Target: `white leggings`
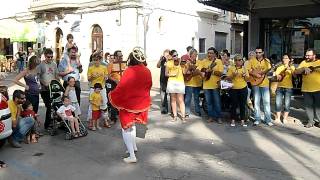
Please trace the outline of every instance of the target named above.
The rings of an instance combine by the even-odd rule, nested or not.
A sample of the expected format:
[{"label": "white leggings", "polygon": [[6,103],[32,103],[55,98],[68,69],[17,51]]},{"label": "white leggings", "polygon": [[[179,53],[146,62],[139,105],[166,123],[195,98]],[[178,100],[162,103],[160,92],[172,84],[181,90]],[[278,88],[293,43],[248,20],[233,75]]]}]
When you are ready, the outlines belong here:
[{"label": "white leggings", "polygon": [[135,158],[135,154],[134,151],[137,151],[136,140],[135,142],[136,134],[136,126],[132,126],[132,127],[125,130],[126,129],[122,129],[122,134],[124,142],[130,155],[130,158]]}]

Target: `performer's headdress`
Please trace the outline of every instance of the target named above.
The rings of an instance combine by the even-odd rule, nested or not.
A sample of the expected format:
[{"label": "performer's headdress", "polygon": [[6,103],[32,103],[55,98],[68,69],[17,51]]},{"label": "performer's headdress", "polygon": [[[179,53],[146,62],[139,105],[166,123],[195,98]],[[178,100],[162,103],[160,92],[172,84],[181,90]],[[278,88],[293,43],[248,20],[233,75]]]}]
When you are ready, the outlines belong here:
[{"label": "performer's headdress", "polygon": [[143,49],[140,47],[134,47],[132,51],[132,56],[133,54],[134,59],[142,63],[146,61],[145,55],[143,53]]}]

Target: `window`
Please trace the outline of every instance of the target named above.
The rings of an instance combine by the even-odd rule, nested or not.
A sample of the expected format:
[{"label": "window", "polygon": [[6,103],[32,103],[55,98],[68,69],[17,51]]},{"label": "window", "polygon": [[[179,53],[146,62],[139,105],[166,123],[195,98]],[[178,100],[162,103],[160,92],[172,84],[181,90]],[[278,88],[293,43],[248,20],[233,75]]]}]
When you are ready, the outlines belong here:
[{"label": "window", "polygon": [[205,53],[205,38],[199,38],[199,53]]},{"label": "window", "polygon": [[215,32],[215,47],[218,51],[219,52],[226,48],[227,33],[219,32]]}]

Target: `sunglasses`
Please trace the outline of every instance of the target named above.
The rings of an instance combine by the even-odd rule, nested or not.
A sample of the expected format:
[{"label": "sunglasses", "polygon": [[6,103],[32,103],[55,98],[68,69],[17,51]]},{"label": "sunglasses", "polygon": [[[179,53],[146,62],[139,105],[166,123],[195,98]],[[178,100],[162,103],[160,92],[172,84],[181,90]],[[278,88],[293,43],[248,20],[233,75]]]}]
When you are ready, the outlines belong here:
[{"label": "sunglasses", "polygon": [[176,55],[171,56],[173,57],[178,57],[177,53]]},{"label": "sunglasses", "polygon": [[256,52],[256,54],[262,54],[264,52]]},{"label": "sunglasses", "polygon": [[50,58],[49,59],[53,58],[53,56],[46,56],[46,58]]},{"label": "sunglasses", "polygon": [[235,59],[235,61],[242,61],[242,59]]}]

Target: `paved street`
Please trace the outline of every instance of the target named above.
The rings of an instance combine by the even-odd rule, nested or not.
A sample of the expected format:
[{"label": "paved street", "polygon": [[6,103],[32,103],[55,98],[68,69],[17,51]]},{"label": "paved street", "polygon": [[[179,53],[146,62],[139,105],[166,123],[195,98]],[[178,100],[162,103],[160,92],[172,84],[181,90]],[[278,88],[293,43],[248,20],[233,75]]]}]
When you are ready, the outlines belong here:
[{"label": "paved street", "polygon": [[[249,126],[245,128],[241,127],[231,128],[228,123],[220,125],[213,123],[209,124],[193,115],[188,122],[183,125],[180,121],[172,123],[168,115],[160,115],[159,108],[160,97],[157,88],[152,88],[153,103],[150,112],[150,121],[145,139],[137,138],[138,148],[138,164],[125,164],[121,159],[126,155],[119,124],[109,129],[94,132],[90,131],[87,137],[77,139],[69,141],[65,140],[62,132],[57,136],[43,136],[37,144],[24,144],[22,149],[12,149],[8,144],[0,150],[0,159],[8,162],[8,168],[0,170],[0,180],[16,180],[20,179],[29,180],[47,179],[88,180],[123,180],[127,179],[134,180],[189,180],[194,179],[201,180],[224,179],[257,179],[261,180],[268,179],[306,179],[311,180],[320,179],[320,128],[315,127],[306,130],[300,123],[283,126],[275,126],[270,128],[265,126],[255,127]],[[300,98],[293,102],[291,122],[297,119],[302,120],[306,118]],[[88,105],[88,91],[84,90],[82,94],[82,111],[86,112]],[[3,83],[10,86],[10,95],[15,87],[8,80],[14,76],[10,75]],[[44,118],[44,108],[41,102],[40,115]],[[81,85],[86,90],[86,82]]]}]

